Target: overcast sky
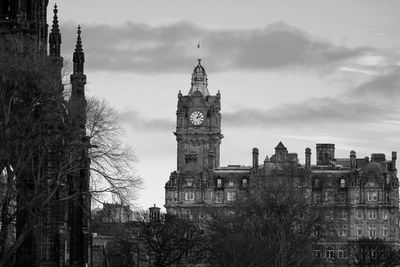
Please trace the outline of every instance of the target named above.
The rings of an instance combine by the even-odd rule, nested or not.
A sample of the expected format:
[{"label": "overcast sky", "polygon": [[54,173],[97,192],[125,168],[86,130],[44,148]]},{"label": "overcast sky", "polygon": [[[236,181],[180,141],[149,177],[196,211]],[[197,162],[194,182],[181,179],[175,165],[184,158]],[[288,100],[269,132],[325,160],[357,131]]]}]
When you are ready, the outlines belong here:
[{"label": "overcast sky", "polygon": [[[145,183],[136,205],[141,208],[164,205],[164,185],[172,171],[176,170],[175,116],[178,90],[187,95],[190,87],[190,75],[200,55],[209,78],[209,92],[214,95],[220,89],[222,97],[222,129],[224,136],[221,146],[221,165],[236,164],[251,165],[251,148],[259,147],[261,160],[274,153],[274,148],[281,140],[289,151],[299,154],[300,162],[304,164],[304,149],[311,147],[315,163],[315,144],[319,142],[336,143],[336,157],[349,157],[349,150],[355,150],[359,158],[378,152],[385,153],[388,159],[392,151],[400,151],[400,0],[337,0],[331,1],[309,0],[296,1],[290,0],[269,1],[205,0],[200,1],[182,0],[120,0],[116,1],[96,0],[69,0],[58,2],[63,41],[61,54],[70,60],[74,47],[76,26],[81,23],[84,50],[86,55],[87,94],[107,99],[120,113],[126,132],[126,141],[134,148],[138,159],[137,168]],[[52,16],[50,11],[55,2],[51,0],[49,6],[49,23]],[[201,46],[200,52],[196,47],[198,42]]]}]

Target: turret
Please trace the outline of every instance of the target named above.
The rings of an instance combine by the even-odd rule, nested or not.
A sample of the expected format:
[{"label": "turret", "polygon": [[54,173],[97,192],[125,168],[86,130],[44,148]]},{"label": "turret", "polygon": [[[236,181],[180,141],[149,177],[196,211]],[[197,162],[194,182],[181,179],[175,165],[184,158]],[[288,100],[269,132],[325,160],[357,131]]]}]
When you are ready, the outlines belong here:
[{"label": "turret", "polygon": [[61,36],[59,26],[57,12],[58,14],[57,6],[55,3],[53,12],[54,12],[52,28],[50,33],[49,36],[49,53],[51,57],[60,57],[61,41]]}]

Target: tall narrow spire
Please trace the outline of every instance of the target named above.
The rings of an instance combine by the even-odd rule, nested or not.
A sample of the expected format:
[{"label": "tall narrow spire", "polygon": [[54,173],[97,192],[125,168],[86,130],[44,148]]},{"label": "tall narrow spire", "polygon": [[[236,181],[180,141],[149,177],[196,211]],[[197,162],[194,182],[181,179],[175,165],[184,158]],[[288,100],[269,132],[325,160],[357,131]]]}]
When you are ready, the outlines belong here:
[{"label": "tall narrow spire", "polygon": [[72,84],[71,92],[71,96],[69,104],[70,106],[70,115],[74,126],[79,136],[85,136],[86,112],[85,86],[86,82],[86,76],[84,73],[84,63],[85,59],[82,47],[81,32],[81,28],[82,27],[78,26],[77,34],[77,41],[75,51],[73,54],[73,73],[71,76],[71,86]]},{"label": "tall narrow spire", "polygon": [[50,52],[50,56],[55,57],[60,57],[61,40],[61,36],[59,26],[58,18],[57,13],[58,13],[57,6],[55,3],[54,9],[54,13],[52,27],[51,31],[49,35],[49,43],[50,47],[49,52]]},{"label": "tall narrow spire", "polygon": [[73,73],[76,74],[83,74],[84,72],[84,63],[85,59],[84,54],[82,47],[81,32],[81,28],[79,24],[77,32],[77,39],[75,51],[73,55]]}]

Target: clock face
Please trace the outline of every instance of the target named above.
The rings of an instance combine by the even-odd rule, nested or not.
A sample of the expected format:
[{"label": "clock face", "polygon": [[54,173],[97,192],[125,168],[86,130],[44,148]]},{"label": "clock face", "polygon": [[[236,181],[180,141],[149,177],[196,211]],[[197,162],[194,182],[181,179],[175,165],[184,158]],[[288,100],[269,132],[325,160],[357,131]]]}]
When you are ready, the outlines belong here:
[{"label": "clock face", "polygon": [[203,123],[204,119],[204,115],[199,111],[195,111],[191,113],[190,118],[190,122],[194,125],[199,125]]}]

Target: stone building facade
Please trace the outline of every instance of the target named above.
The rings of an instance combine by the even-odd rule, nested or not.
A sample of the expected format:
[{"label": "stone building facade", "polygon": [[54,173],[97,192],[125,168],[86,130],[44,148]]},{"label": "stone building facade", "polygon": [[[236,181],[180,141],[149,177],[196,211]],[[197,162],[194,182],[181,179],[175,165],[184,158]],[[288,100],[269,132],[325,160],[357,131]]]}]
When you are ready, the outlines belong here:
[{"label": "stone building facade", "polygon": [[328,234],[314,251],[314,255],[323,259],[325,263],[337,265],[346,265],[350,263],[348,241],[366,237],[383,239],[390,243],[399,243],[399,188],[396,165],[397,153],[393,152],[390,160],[383,154],[373,153],[370,158],[357,158],[356,152],[350,151],[349,158],[335,158],[335,144],[316,144],[316,165],[311,164],[311,148],[305,148],[305,163],[300,165],[297,153],[289,153],[286,147],[280,142],[275,148],[275,154],[265,158],[263,162],[259,163],[259,149],[252,148],[252,166],[229,165],[225,167],[219,166],[220,158],[220,146],[223,136],[221,130],[221,92],[211,96],[208,89],[208,78],[200,59],[193,71],[191,86],[188,95],[178,94],[176,137],[177,141],[177,170],[172,172],[165,186],[165,207],[168,213],[201,220],[207,219],[209,208],[225,210],[241,192],[247,192],[255,179],[278,180],[290,183],[323,205],[327,219],[331,222]]},{"label": "stone building facade", "polygon": [[[13,40],[19,42],[21,49],[28,47],[34,51],[30,53],[46,57],[56,85],[51,91],[51,95],[54,105],[50,108],[38,102],[31,111],[40,111],[40,118],[44,120],[36,123],[40,126],[36,137],[38,146],[43,149],[38,155],[44,155],[42,164],[31,172],[43,179],[28,175],[21,177],[15,177],[17,186],[16,207],[16,232],[13,240],[25,235],[13,259],[9,262],[10,266],[26,267],[35,266],[89,266],[90,242],[89,224],[90,214],[89,171],[90,161],[88,151],[90,144],[85,130],[86,122],[86,103],[85,92],[86,76],[84,72],[85,55],[83,51],[80,26],[78,30],[75,51],[73,55],[73,72],[70,77],[71,85],[71,92],[69,100],[64,99],[61,70],[63,65],[63,59],[61,55],[61,35],[59,27],[57,6],[55,6],[53,21],[50,34],[48,34],[47,14],[48,0],[2,0],[0,4],[0,37],[5,40]],[[38,200],[36,188],[41,188],[41,194],[46,196],[39,206],[43,211],[33,214],[26,208],[30,202]],[[43,99],[48,96],[49,92],[43,92],[38,88],[38,93],[46,94]],[[0,172],[5,167],[0,164]],[[39,160],[35,155],[32,161]],[[11,158],[10,166],[14,166]],[[32,222],[36,222],[32,228]]]}]

